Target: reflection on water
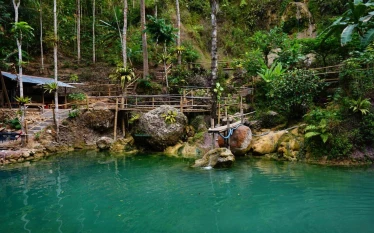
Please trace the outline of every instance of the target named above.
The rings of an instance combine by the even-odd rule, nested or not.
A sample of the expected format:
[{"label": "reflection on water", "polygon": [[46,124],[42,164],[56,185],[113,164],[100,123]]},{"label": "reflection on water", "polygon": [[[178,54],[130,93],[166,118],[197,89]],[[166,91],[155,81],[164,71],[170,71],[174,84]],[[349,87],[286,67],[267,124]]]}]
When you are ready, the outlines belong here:
[{"label": "reflection on water", "polygon": [[232,169],[195,169],[189,168],[193,161],[170,158],[159,155],[140,155],[131,157],[117,156],[92,151],[85,153],[72,153],[33,163],[27,163],[10,168],[0,168],[0,232],[299,232],[372,232],[372,222],[374,218],[374,172],[372,168],[348,168],[326,167],[294,163],[284,163],[260,160],[239,159]]}]

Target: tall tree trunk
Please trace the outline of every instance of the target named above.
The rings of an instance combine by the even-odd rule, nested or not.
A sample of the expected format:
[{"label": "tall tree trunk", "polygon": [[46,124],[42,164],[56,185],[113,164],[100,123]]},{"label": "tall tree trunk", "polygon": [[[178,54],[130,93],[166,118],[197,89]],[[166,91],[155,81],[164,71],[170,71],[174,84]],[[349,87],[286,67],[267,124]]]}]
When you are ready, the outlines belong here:
[{"label": "tall tree trunk", "polygon": [[142,39],[143,60],[143,76],[144,78],[148,76],[149,74],[148,56],[147,45],[147,38],[145,30],[145,26],[146,22],[145,17],[145,0],[140,0],[141,21]]},{"label": "tall tree trunk", "polygon": [[40,73],[43,74],[44,72],[44,60],[43,43],[43,27],[42,10],[42,0],[40,0],[40,47],[41,63],[41,68]]},{"label": "tall tree trunk", "polygon": [[80,0],[77,0],[77,54],[78,64],[80,63],[81,57],[81,52],[80,48],[81,44],[81,40],[80,36],[81,32],[81,5]]},{"label": "tall tree trunk", "polygon": [[218,65],[217,44],[217,19],[218,5],[218,1],[216,0],[210,0],[211,10],[211,16],[212,32],[211,59],[211,83],[212,101],[211,114],[211,118],[215,119],[216,118],[217,98],[217,94],[214,90],[216,84],[217,76]]},{"label": "tall tree trunk", "polygon": [[158,9],[157,0],[155,0],[155,13],[154,14],[156,19],[158,16]]},{"label": "tall tree trunk", "polygon": [[128,4],[127,0],[123,0],[124,8],[123,14],[124,20],[124,22],[122,34],[122,49],[123,63],[123,67],[126,68],[127,68],[127,20]]},{"label": "tall tree trunk", "polygon": [[[58,81],[58,62],[57,51],[58,47],[57,26],[57,0],[54,0],[53,14],[54,16],[54,79],[57,84]],[[59,140],[59,117],[58,98],[58,87],[55,91],[55,118],[56,136],[58,142]]]},{"label": "tall tree trunk", "polygon": [[93,49],[92,53],[93,57],[93,62],[95,65],[96,59],[96,55],[95,42],[96,44],[95,38],[96,40],[95,35],[95,25],[96,9],[96,5],[95,7],[96,2],[97,1],[93,0],[93,14],[92,31],[93,45],[92,49]]},{"label": "tall tree trunk", "polygon": [[[19,85],[20,97],[24,97],[23,88],[23,82],[22,77],[23,73],[22,66],[22,33],[16,40],[18,52],[18,65],[19,69],[18,72],[18,81]],[[13,0],[13,4],[15,12],[15,23],[18,23],[19,12],[18,12],[21,0]],[[21,114],[21,131],[24,132],[25,132],[25,127],[24,123],[25,115],[25,107],[23,104],[20,106]],[[25,141],[24,137],[21,137],[23,147],[25,145]]]},{"label": "tall tree trunk", "polygon": [[[124,8],[123,12],[124,22],[122,34],[122,50],[123,62],[123,66],[126,70],[127,66],[127,20],[128,6],[128,2],[127,0],[123,0]],[[127,81],[125,81],[125,84],[122,91],[122,108],[126,107],[125,106],[125,97],[127,94]],[[123,137],[125,137],[125,129],[124,122],[124,118],[122,115],[122,129]]]},{"label": "tall tree trunk", "polygon": [[[180,50],[181,46],[181,20],[179,4],[179,0],[176,0],[176,6],[177,22],[177,27],[178,31],[177,34],[177,46]],[[181,51],[178,51],[178,65],[181,65],[182,62]]]}]

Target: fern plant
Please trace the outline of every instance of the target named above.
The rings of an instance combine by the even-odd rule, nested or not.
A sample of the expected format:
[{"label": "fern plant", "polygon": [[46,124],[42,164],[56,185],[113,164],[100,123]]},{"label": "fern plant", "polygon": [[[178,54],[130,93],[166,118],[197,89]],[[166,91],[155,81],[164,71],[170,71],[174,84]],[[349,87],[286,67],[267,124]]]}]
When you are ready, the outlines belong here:
[{"label": "fern plant", "polygon": [[308,125],[305,130],[306,131],[305,138],[310,138],[318,136],[322,139],[323,143],[326,143],[329,138],[331,135],[327,130],[327,123],[326,119],[322,119],[319,124],[320,125]]},{"label": "fern plant", "polygon": [[164,118],[165,122],[166,123],[168,124],[172,124],[176,122],[177,111],[167,110],[169,111],[165,114],[160,115]]},{"label": "fern plant", "polygon": [[364,99],[360,98],[356,100],[352,100],[351,103],[350,110],[351,108],[354,113],[359,112],[363,115],[367,115],[365,114],[369,113],[369,109],[371,105],[371,103],[369,99],[368,98]]}]

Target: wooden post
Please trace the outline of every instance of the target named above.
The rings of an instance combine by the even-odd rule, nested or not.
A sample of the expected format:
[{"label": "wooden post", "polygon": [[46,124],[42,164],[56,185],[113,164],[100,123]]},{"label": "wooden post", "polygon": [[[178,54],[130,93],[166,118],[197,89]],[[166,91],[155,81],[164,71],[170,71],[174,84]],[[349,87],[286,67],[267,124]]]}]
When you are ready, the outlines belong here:
[{"label": "wooden post", "polygon": [[220,102],[218,102],[218,120],[217,124],[220,125],[221,112],[220,111]]},{"label": "wooden post", "polygon": [[241,121],[242,125],[244,123],[243,108],[243,98],[244,97],[240,96],[240,109]]},{"label": "wooden post", "polygon": [[42,101],[43,107],[45,105],[45,101],[44,92],[44,87],[42,84]]},{"label": "wooden post", "polygon": [[65,93],[64,99],[65,103],[64,101],[65,105],[65,110],[67,107],[67,87],[65,87],[65,89],[64,93],[65,91],[64,95]]},{"label": "wooden post", "polygon": [[180,102],[180,110],[182,114],[183,112],[183,98],[181,95]]},{"label": "wooden post", "polygon": [[[215,147],[215,135],[213,134],[215,134],[213,131],[212,136],[212,149],[216,148]],[[211,129],[215,128],[214,127],[214,118],[211,118]]]},{"label": "wooden post", "polygon": [[28,142],[28,130],[27,121],[25,121],[25,129],[26,141],[26,145]]},{"label": "wooden post", "polygon": [[114,125],[114,141],[116,141],[117,135],[117,127],[118,111],[118,98],[116,98],[115,114]]},{"label": "wooden post", "polygon": [[[228,116],[226,116],[227,118],[227,132],[226,137],[229,136],[230,131],[230,119],[229,121]],[[230,148],[230,137],[229,137],[226,139],[227,147],[229,150]]]},{"label": "wooden post", "polygon": [[125,123],[124,114],[121,115],[123,115],[121,120],[122,126],[122,130],[123,138],[125,138],[125,132],[126,134],[125,129]]},{"label": "wooden post", "polygon": [[225,116],[227,121],[229,121],[228,118],[228,110],[227,105],[227,101],[225,98],[225,104],[224,102],[225,110]]},{"label": "wooden post", "polygon": [[[193,99],[194,95],[194,91],[192,90],[191,90],[191,95],[192,99],[191,97],[192,108],[194,104],[194,97]],[[219,125],[219,122],[218,123]]]},{"label": "wooden post", "polygon": [[89,104],[88,95],[86,98],[86,109],[88,109],[89,108]]},{"label": "wooden post", "polygon": [[109,84],[108,87],[108,96],[111,96],[111,88]]},{"label": "wooden post", "polygon": [[152,97],[152,107],[154,107],[154,97]]}]

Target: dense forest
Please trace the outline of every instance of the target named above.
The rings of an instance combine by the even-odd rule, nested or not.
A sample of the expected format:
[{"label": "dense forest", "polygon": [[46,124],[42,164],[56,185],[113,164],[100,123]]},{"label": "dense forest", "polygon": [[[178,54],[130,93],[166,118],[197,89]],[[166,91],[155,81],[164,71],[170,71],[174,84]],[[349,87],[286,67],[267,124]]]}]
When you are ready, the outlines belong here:
[{"label": "dense forest", "polygon": [[[11,70],[13,64],[19,64],[18,43],[22,43],[23,66],[28,69],[28,63],[37,64],[40,73],[44,72],[44,65],[51,66],[54,46],[58,46],[59,67],[86,67],[104,65],[113,69],[112,73],[120,73],[119,78],[129,78],[134,70],[141,71],[144,77],[137,82],[151,93],[166,91],[154,79],[151,72],[154,67],[173,65],[167,81],[167,92],[179,91],[173,86],[211,86],[211,79],[223,87],[214,93],[217,97],[230,95],[236,87],[248,86],[255,87],[254,97],[247,100],[251,110],[256,110],[257,118],[262,120],[262,126],[270,128],[280,124],[290,125],[302,121],[307,124],[304,149],[315,156],[327,156],[331,158],[340,158],[353,154],[373,154],[374,132],[374,111],[372,104],[374,89],[373,81],[374,49],[372,42],[374,38],[374,1],[356,0],[333,0],[329,1],[317,0],[292,1],[288,0],[213,0],[209,1],[191,0],[148,0],[134,1],[78,0],[74,1],[56,0],[58,37],[54,35],[53,2],[40,0],[0,0],[0,69]],[[216,27],[211,19],[213,15],[217,18],[218,73],[216,78],[211,72],[212,30]],[[107,79],[91,73],[78,73],[69,78],[85,81],[92,78]],[[18,10],[19,20],[15,21],[16,3],[20,3]],[[277,118],[269,117],[268,111],[278,112]],[[225,73],[224,68],[235,70],[232,74]],[[215,13],[214,4],[219,6]]]}]

